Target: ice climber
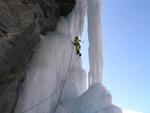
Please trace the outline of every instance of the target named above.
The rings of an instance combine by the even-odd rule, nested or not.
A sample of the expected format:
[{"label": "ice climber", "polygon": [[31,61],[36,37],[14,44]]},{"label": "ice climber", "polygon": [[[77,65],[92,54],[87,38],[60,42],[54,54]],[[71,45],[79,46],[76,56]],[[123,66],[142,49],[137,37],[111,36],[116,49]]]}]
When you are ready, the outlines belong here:
[{"label": "ice climber", "polygon": [[81,39],[80,41],[78,37],[75,37],[74,43],[73,44],[75,45],[76,49],[76,55],[79,55],[80,58],[82,54],[80,52],[81,47],[80,43]]}]

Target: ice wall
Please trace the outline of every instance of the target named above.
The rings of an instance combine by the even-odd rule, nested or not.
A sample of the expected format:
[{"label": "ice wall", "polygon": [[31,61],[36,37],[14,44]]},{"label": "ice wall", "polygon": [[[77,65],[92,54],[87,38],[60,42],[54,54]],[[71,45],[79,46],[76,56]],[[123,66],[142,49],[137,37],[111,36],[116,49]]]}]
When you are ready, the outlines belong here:
[{"label": "ice wall", "polygon": [[[75,36],[77,36],[81,37],[81,36],[83,29],[84,18],[86,11],[85,9],[87,5],[86,4],[86,0],[78,0],[76,6],[68,16],[67,18],[61,17],[60,18],[57,25],[55,32],[50,32],[43,36],[41,34],[41,41],[34,50],[35,50],[35,53],[34,53],[31,61],[28,68],[26,78],[19,96],[17,104],[15,111],[15,113],[54,113],[57,105],[61,106],[61,103],[67,103],[74,100],[82,94],[86,89],[85,71],[82,69],[81,64],[81,58],[80,58],[76,55],[74,47],[72,43],[71,44],[71,40],[73,40]],[[61,92],[63,88],[66,77],[68,77],[63,91],[59,102],[58,102]]]},{"label": "ice wall", "polygon": [[[36,51],[33,56],[32,60],[27,71],[27,74],[26,79],[23,85],[23,88],[20,94],[17,106],[15,112],[16,113],[24,113],[22,112],[29,113],[54,113],[54,110],[59,98],[59,96],[62,90],[64,81],[66,77],[67,76],[71,77],[72,74],[74,76],[73,81],[76,80],[76,82],[72,83],[77,85],[74,85],[74,89],[72,92],[73,96],[69,98],[75,98],[82,94],[82,92],[86,90],[85,81],[85,71],[82,69],[81,64],[81,60],[75,53],[74,47],[71,42],[71,37],[69,37],[68,33],[68,24],[67,20],[63,17],[61,17],[55,32],[50,32],[46,34],[48,35],[42,36],[41,37],[41,41],[38,46]],[[65,100],[67,96],[66,89],[65,91],[62,95],[63,99],[61,99],[61,102]],[[69,78],[66,83],[69,84]],[[81,85],[82,87],[79,86]],[[52,95],[51,97],[49,96]]]},{"label": "ice wall", "polygon": [[102,81],[102,72],[103,60],[102,56],[103,58],[102,51],[102,34],[101,17],[101,0],[88,0],[88,14],[87,12],[88,18],[88,27],[89,43],[89,61],[90,65],[89,78],[88,76],[89,82],[89,86],[91,86],[93,84],[97,83],[101,83]]}]

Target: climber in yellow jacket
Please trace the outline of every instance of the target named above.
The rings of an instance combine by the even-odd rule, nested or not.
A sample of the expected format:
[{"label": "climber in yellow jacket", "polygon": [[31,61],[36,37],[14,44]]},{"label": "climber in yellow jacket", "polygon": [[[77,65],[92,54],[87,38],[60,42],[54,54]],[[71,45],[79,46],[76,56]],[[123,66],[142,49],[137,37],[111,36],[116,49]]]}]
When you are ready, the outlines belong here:
[{"label": "climber in yellow jacket", "polygon": [[80,43],[81,39],[80,41],[78,37],[75,37],[74,44],[80,44]]},{"label": "climber in yellow jacket", "polygon": [[80,41],[82,41],[78,39],[80,38],[76,37],[75,38],[73,45],[74,44],[76,48],[76,54],[79,55],[80,58],[82,54],[80,52],[81,46],[80,45]]}]

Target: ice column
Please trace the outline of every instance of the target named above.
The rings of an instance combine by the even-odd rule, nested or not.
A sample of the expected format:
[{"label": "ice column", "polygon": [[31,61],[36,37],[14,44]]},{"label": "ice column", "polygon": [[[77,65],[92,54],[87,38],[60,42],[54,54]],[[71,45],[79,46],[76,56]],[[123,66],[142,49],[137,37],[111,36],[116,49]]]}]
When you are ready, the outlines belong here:
[{"label": "ice column", "polygon": [[84,23],[84,18],[87,12],[87,0],[76,0],[76,4],[73,10],[72,11],[67,17],[68,22],[69,26],[69,33],[70,37],[74,38],[71,40],[74,40],[75,36],[77,36],[81,38],[82,36],[83,29]]},{"label": "ice column", "polygon": [[103,65],[102,50],[102,35],[101,31],[102,33],[101,20],[101,0],[88,0],[88,10],[87,14],[88,18],[88,27],[89,43],[89,61],[90,65],[89,78],[89,86],[95,83],[100,82],[101,84],[102,80],[102,69]]}]

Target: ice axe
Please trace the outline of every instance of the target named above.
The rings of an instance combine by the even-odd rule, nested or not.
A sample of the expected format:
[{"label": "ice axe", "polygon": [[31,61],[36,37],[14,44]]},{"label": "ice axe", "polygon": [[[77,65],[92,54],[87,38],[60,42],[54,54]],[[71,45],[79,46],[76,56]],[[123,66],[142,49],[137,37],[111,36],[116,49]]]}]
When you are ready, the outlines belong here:
[{"label": "ice axe", "polygon": [[81,43],[83,43],[85,42],[80,40]]}]

